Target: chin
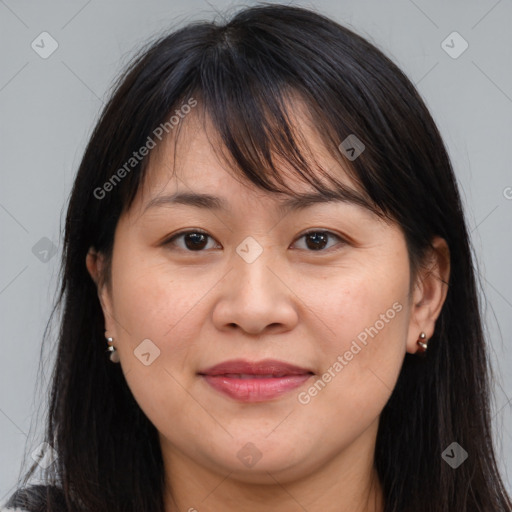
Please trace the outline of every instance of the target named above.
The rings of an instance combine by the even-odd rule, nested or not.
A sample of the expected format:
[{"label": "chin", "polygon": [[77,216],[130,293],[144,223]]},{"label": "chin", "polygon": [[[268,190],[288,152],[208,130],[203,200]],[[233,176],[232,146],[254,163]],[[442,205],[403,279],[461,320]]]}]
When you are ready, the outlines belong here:
[{"label": "chin", "polygon": [[[301,441],[289,439],[288,443],[277,440],[270,442],[264,438],[265,433],[260,440],[243,442],[239,441],[235,442],[226,450],[213,454],[208,454],[209,462],[215,466],[215,470],[222,474],[229,475],[229,478],[242,482],[257,484],[276,484],[276,479],[281,483],[297,480],[313,472],[323,464],[322,460],[315,461],[312,457],[310,452],[298,452],[297,448],[301,446]],[[234,457],[230,456],[235,445]]]}]

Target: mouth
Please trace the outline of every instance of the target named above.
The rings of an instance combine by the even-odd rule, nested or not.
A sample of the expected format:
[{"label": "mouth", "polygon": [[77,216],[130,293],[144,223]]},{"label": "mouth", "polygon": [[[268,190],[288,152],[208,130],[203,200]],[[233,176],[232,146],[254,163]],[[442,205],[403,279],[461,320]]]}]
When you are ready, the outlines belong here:
[{"label": "mouth", "polygon": [[207,384],[216,391],[242,402],[263,402],[277,398],[301,386],[315,374],[312,370],[276,360],[267,360],[256,362],[241,360],[233,360],[224,362],[207,369],[198,372],[199,376],[204,379]]}]

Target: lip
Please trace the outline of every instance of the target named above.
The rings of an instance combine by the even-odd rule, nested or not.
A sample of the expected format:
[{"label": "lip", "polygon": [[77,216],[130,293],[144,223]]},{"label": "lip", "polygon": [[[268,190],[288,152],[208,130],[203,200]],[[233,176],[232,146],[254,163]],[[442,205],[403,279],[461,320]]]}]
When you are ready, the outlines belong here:
[{"label": "lip", "polygon": [[282,361],[269,359],[253,362],[239,359],[224,362],[203,370],[198,373],[212,388],[238,401],[247,402],[261,402],[274,399],[300,386],[315,374],[308,368],[304,368]]},{"label": "lip", "polygon": [[267,359],[253,362],[242,359],[236,359],[222,362],[204,370],[199,371],[198,373],[206,375],[243,374],[262,375],[271,375],[275,376],[286,375],[299,375],[314,372],[310,369],[297,366],[290,363],[272,359]]}]

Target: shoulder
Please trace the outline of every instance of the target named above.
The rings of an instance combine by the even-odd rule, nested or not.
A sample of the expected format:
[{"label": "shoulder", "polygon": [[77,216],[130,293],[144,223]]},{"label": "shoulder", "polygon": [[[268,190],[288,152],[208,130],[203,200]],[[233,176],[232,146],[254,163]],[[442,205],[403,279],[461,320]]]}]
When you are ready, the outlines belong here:
[{"label": "shoulder", "polygon": [[58,511],[67,512],[63,491],[59,487],[39,484],[18,489],[11,496],[6,503],[0,506],[0,512],[45,512],[48,501],[51,501],[54,506],[59,507]]}]

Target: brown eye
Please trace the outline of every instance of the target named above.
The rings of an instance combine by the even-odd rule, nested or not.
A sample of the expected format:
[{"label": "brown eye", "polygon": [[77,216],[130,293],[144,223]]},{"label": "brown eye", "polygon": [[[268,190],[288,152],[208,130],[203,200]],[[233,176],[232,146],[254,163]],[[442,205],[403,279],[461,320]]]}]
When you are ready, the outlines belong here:
[{"label": "brown eye", "polygon": [[328,239],[328,235],[325,233],[320,233],[316,232],[312,233],[306,235],[306,243],[308,247],[314,250],[323,249],[327,243]]},{"label": "brown eye", "polygon": [[206,246],[210,237],[207,233],[199,230],[192,230],[178,233],[164,243],[164,245],[176,245],[175,241],[182,238],[185,246],[178,246],[185,250],[193,252],[201,252]]},{"label": "brown eye", "polygon": [[306,243],[306,248],[312,251],[319,251],[328,252],[323,250],[327,246],[329,239],[334,238],[338,240],[343,244],[344,243],[343,239],[339,236],[331,232],[327,231],[309,231],[301,236],[299,239],[305,239]]}]

